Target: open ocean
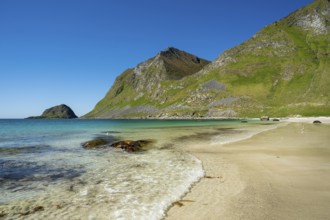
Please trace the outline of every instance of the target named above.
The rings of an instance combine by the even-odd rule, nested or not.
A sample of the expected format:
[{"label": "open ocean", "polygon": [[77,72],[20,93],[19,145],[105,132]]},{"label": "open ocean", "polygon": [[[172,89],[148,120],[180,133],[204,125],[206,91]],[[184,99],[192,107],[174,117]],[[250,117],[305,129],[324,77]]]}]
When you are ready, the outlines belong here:
[{"label": "open ocean", "polygon": [[[2,119],[0,123],[0,219],[122,219],[160,219],[164,217],[167,209],[187,192],[193,183],[197,182],[204,174],[201,162],[193,156],[180,150],[181,147],[193,144],[221,144],[247,138],[255,134],[275,127],[276,125],[267,126],[259,121],[251,121],[243,124],[238,120],[84,120],[74,120]],[[135,153],[128,153],[114,148],[89,150],[81,148],[81,143],[97,137],[107,138],[109,140],[139,140],[143,139],[154,140],[152,147],[146,151]]]}]

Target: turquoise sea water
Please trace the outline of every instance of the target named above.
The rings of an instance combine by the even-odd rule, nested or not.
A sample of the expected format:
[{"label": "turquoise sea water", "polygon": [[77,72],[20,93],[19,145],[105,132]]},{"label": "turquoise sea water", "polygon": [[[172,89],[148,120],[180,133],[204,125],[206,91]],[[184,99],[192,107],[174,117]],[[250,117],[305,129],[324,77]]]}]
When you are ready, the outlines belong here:
[{"label": "turquoise sea water", "polygon": [[[159,219],[163,217],[167,208],[187,191],[191,185],[204,175],[201,162],[191,155],[180,150],[182,146],[192,144],[219,144],[248,137],[266,128],[256,122],[250,121],[249,125],[243,125],[240,121],[194,120],[19,120],[9,119],[0,121],[0,216],[9,219],[145,219]],[[87,150],[82,148],[81,143],[97,137],[106,138],[110,141],[132,139],[130,140],[150,139],[154,140],[153,146],[147,151],[132,154],[116,149]]]}]

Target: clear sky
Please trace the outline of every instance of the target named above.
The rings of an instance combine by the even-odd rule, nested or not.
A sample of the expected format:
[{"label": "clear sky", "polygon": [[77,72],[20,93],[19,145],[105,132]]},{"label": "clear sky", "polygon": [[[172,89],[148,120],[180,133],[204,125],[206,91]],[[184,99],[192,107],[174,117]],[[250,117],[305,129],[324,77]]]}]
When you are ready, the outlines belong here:
[{"label": "clear sky", "polygon": [[152,0],[0,0],[0,118],[22,118],[34,115],[40,115],[44,109],[63,103],[70,106],[78,116],[82,116],[91,110],[100,99],[104,97],[116,77],[126,69],[133,67],[168,47],[172,46],[212,61],[225,50],[235,46],[248,39],[265,26],[312,2],[312,0],[278,0],[274,1],[256,0],[245,1],[230,0],[168,0],[164,1]]}]

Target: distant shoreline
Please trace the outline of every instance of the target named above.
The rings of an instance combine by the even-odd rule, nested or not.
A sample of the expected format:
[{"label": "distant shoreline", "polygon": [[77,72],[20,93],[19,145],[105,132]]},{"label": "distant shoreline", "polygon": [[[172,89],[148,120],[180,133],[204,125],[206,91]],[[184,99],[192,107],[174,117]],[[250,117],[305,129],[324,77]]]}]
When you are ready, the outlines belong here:
[{"label": "distant shoreline", "polygon": [[[79,117],[77,118],[72,118],[70,119],[81,120],[198,120],[250,120],[260,120],[260,118],[238,117],[237,118],[233,117],[230,118],[226,117],[204,117],[200,118],[182,117],[175,117],[157,118],[159,117],[151,118],[144,117],[138,118],[140,117],[132,118],[85,118]],[[303,117],[270,117],[268,121],[272,121],[275,119],[279,119],[280,121],[293,122],[312,122],[316,120],[318,120],[325,123],[330,123],[330,116],[317,116],[305,117],[301,116]],[[65,119],[67,118],[45,118],[38,116],[37,117],[19,118],[0,118],[0,120],[13,119]]]},{"label": "distant shoreline", "polygon": [[[257,121],[261,119],[260,118],[256,118],[240,117],[236,118],[218,117],[209,117],[197,118],[179,117],[157,118],[83,118],[80,117],[76,118],[70,118],[69,120],[174,120],[172,121],[179,120],[197,120],[195,121],[205,120],[253,120]],[[269,120],[270,122],[274,120],[274,119],[278,119],[283,122],[298,122],[311,123],[316,120],[318,120],[322,122],[323,123],[330,123],[330,116],[314,116],[310,117],[271,117]],[[36,119],[41,120],[48,119],[55,120],[59,119],[62,120],[67,120],[69,119],[63,118],[51,118],[33,117],[29,117],[27,118],[0,118],[0,120],[15,120]]]}]

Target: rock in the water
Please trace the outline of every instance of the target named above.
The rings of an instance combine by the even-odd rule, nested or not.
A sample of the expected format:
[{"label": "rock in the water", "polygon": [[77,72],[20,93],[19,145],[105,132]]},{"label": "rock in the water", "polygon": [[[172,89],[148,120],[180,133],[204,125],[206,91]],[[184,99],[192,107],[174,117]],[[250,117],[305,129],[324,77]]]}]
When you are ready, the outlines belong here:
[{"label": "rock in the water", "polygon": [[276,118],[272,120],[275,121],[277,122],[280,121],[280,120]]},{"label": "rock in the water", "polygon": [[133,140],[126,140],[122,141],[119,141],[112,144],[110,145],[115,148],[119,148],[124,150],[128,152],[135,152],[140,150],[144,147],[145,147],[151,143],[151,141],[145,140],[131,141]]},{"label": "rock in the water", "polygon": [[104,139],[100,139],[102,138],[98,139],[92,140],[82,143],[84,144],[82,144],[83,148],[90,149],[103,148],[107,147],[107,145],[109,142]]},{"label": "rock in the water", "polygon": [[102,138],[100,138],[92,140],[82,143],[82,147],[86,149],[101,149],[109,147],[118,148],[119,148],[128,152],[134,152],[139,151],[148,146],[148,145],[153,142],[149,140],[136,140],[138,141],[128,140],[118,141],[113,143],[109,142],[109,141]]},{"label": "rock in the water", "polygon": [[316,120],[312,122],[314,123],[312,124],[321,124],[322,122],[318,120]]},{"label": "rock in the water", "polygon": [[29,119],[37,119],[35,118],[42,119],[70,119],[77,118],[77,117],[71,108],[64,104],[60,104],[62,105],[55,106],[45,110],[41,116],[37,116],[29,117]]}]

